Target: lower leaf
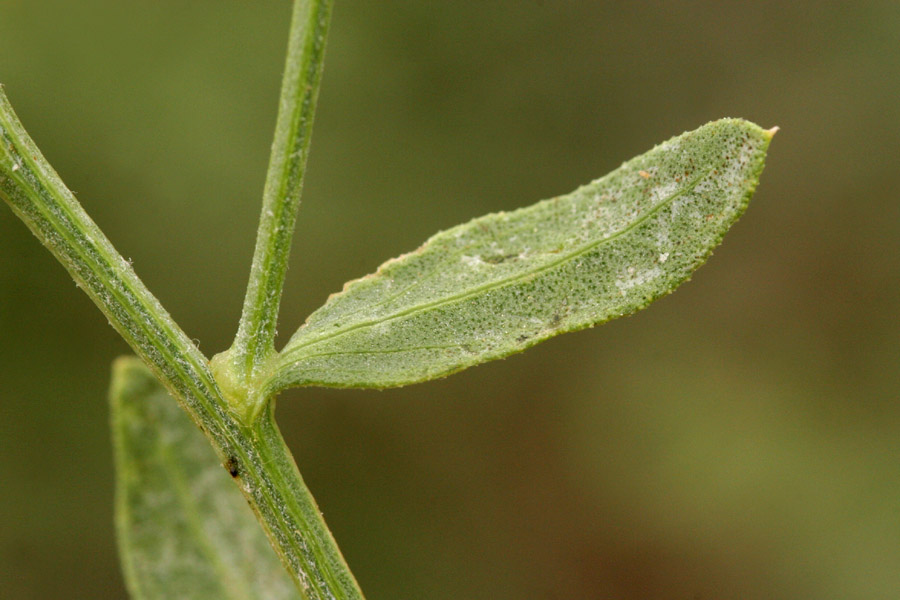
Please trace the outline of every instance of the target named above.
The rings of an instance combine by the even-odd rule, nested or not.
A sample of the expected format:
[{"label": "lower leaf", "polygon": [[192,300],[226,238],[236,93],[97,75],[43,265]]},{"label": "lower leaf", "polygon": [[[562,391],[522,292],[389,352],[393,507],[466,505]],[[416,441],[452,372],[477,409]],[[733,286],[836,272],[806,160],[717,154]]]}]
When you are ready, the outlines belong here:
[{"label": "lower leaf", "polygon": [[135,599],[235,599],[285,600],[301,598],[237,487],[230,481],[228,458],[224,468],[203,435],[139,359],[127,357],[115,361],[110,396],[112,429],[116,469],[116,522],[119,545],[127,587]]}]

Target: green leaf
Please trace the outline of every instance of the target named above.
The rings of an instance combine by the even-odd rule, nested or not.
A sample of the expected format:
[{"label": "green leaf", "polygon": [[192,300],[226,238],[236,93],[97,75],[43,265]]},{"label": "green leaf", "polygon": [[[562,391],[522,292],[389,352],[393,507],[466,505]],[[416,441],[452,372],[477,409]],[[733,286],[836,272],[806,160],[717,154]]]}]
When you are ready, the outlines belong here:
[{"label": "green leaf", "polygon": [[126,584],[135,599],[293,599],[301,597],[229,474],[218,459],[206,439],[146,367],[137,358],[121,358],[114,364],[111,394],[111,416],[117,476],[116,501],[116,522]]},{"label": "green leaf", "polygon": [[342,292],[333,296],[296,332],[272,367],[265,386],[268,394],[291,386],[390,387],[434,379],[488,360],[504,357],[558,334],[588,327],[634,312],[675,289],[699,267],[745,209],[756,186],[774,130],[766,131],[747,121],[729,119],[714,122],[673,139],[628,162],[606,176],[571,193],[513,212],[488,215],[436,235],[416,251],[383,264],[373,275],[348,283]]}]

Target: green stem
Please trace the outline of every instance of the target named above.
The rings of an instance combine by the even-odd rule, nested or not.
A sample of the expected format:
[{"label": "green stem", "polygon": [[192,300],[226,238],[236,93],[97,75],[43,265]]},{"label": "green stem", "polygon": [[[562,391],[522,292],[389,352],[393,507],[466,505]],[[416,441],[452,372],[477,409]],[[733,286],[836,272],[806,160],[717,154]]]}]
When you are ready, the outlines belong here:
[{"label": "green stem", "polygon": [[223,397],[204,356],[161,306],[76,200],[24,130],[0,86],[0,196],[42,242],[53,253],[135,351],[145,361],[209,439],[222,460],[238,471],[237,481],[284,564],[309,600],[362,599],[361,593],[343,559],[272,420],[271,413],[252,429],[240,423]]},{"label": "green stem", "polygon": [[263,204],[250,276],[238,332],[230,350],[217,360],[217,377],[221,371],[231,371],[225,376],[231,383],[226,393],[233,404],[241,405],[242,412],[249,412],[253,418],[260,412],[265,399],[248,398],[254,382],[263,371],[275,353],[274,342],[277,318],[304,175],[323,64],[324,51],[332,4],[331,0],[295,0],[276,128],[264,192]]}]

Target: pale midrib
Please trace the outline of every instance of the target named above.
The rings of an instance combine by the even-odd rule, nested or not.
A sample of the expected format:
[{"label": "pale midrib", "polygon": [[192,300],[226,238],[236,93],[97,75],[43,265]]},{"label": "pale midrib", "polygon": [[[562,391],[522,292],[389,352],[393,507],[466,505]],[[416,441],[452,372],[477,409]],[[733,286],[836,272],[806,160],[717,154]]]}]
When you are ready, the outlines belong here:
[{"label": "pale midrib", "polygon": [[290,358],[304,349],[348,334],[359,329],[370,327],[417,313],[435,309],[442,306],[463,301],[471,297],[508,286],[552,269],[562,264],[575,259],[605,244],[610,243],[636,229],[680,196],[690,193],[713,169],[710,168],[694,179],[685,187],[669,196],[652,208],[644,215],[622,230],[605,238],[587,244],[551,262],[530,271],[488,283],[459,294],[411,307],[380,319],[361,322],[334,333],[324,335],[299,345],[285,349],[271,378],[274,379],[281,368],[302,360],[303,356],[294,359]]},{"label": "pale midrib", "polygon": [[445,350],[461,348],[466,344],[452,344],[450,345],[445,345],[423,346],[389,349],[362,350],[360,351],[343,351],[325,352],[305,355],[303,358],[307,360],[309,359],[316,358],[339,355],[356,355],[379,354],[387,354],[407,352],[413,352],[427,350]]},{"label": "pale midrib", "polygon": [[[435,266],[429,274],[416,280],[397,292],[372,305],[360,307],[348,313],[332,317],[343,320],[348,319],[364,311],[370,311],[387,304],[438,276],[445,265],[451,264],[467,252],[471,251],[485,242],[477,241],[455,250],[448,256],[441,260],[439,264]],[[510,236],[533,227],[533,222],[517,226],[508,231],[504,232],[506,236]],[[423,256],[425,252],[415,251],[404,256],[412,259],[416,255]],[[386,272],[378,270],[374,276],[387,276]],[[331,322],[323,319],[315,325],[327,324]],[[453,230],[449,230],[437,235],[447,235]],[[427,246],[433,240],[428,240],[423,246]],[[365,281],[364,277],[355,281]]]}]

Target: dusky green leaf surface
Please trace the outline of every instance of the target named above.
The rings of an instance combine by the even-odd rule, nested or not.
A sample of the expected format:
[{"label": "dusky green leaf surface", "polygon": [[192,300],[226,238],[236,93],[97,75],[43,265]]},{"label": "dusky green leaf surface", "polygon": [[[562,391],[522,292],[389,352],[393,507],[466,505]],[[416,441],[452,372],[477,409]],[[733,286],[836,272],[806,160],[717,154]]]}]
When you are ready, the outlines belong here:
[{"label": "dusky green leaf surface", "polygon": [[743,120],[720,120],[667,141],[603,177],[570,193],[514,212],[490,214],[433,236],[418,250],[383,264],[374,274],[352,282],[314,313],[289,341],[274,366],[266,384],[269,394],[290,386],[391,387],[433,379],[488,360],[504,357],[558,334],[588,327],[637,311],[684,282],[701,265],[748,204],[762,170],[767,149],[773,133]]},{"label": "dusky green leaf surface", "polygon": [[110,397],[117,478],[116,497],[116,520],[121,557],[128,587],[134,599],[270,599],[281,600],[301,598],[245,501],[202,434],[146,367],[137,358],[122,358],[115,362]]}]

